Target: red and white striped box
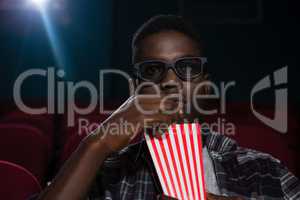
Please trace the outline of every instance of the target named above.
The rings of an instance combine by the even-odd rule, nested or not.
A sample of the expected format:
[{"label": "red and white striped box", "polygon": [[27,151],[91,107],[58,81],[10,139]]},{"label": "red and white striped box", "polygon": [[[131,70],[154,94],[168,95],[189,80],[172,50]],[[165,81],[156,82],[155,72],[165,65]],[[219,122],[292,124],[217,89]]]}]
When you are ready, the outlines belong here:
[{"label": "red and white striped box", "polygon": [[202,151],[201,128],[199,123],[185,123],[183,124],[176,124],[170,125],[167,131],[162,135],[158,137],[145,133],[144,135],[160,182],[163,190],[163,194],[177,199],[188,200],[206,200],[203,165],[202,158]]}]

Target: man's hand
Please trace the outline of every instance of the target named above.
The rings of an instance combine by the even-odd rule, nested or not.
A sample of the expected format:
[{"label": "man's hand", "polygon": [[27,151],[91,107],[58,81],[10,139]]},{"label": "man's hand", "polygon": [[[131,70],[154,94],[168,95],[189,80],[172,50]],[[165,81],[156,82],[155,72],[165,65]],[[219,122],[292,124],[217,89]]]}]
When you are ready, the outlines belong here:
[{"label": "man's hand", "polygon": [[170,98],[158,97],[153,97],[149,98],[149,95],[136,95],[138,96],[131,97],[119,108],[105,121],[101,125],[98,129],[93,135],[98,135],[100,139],[111,152],[117,151],[123,148],[129,144],[136,135],[146,129],[150,128],[156,132],[161,129],[165,128],[172,123],[176,121],[180,118],[180,113],[179,111],[182,106],[178,100]]}]

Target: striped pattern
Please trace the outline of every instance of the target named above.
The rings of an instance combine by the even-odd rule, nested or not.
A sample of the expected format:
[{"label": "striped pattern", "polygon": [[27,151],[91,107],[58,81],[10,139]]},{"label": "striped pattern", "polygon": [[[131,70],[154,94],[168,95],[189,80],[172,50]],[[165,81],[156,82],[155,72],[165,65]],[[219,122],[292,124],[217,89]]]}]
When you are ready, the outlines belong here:
[{"label": "striped pattern", "polygon": [[179,199],[200,200],[204,200],[205,199],[204,177],[202,159],[202,150],[200,125],[195,123],[193,124],[175,124],[170,126],[167,132],[160,137],[154,137],[145,133],[145,136],[149,150],[161,184],[163,191],[165,195]]}]

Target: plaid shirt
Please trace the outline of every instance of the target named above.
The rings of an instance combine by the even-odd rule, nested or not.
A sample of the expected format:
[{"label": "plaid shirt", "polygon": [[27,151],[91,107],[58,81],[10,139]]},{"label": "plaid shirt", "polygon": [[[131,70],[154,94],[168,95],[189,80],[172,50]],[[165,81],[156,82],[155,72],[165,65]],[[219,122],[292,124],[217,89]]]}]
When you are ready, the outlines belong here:
[{"label": "plaid shirt", "polygon": [[[281,164],[280,161],[267,154],[259,152],[254,150],[238,147],[235,141],[222,135],[203,131],[203,142],[207,147],[209,153],[213,163],[218,186],[222,195],[227,196],[239,196],[245,199],[283,199],[300,200],[300,183],[296,177],[288,171],[288,169]],[[159,183],[150,157],[145,142],[133,145],[108,158],[104,163],[92,188],[88,199],[93,200],[111,199],[132,200],[157,199],[156,195],[163,193]]]}]

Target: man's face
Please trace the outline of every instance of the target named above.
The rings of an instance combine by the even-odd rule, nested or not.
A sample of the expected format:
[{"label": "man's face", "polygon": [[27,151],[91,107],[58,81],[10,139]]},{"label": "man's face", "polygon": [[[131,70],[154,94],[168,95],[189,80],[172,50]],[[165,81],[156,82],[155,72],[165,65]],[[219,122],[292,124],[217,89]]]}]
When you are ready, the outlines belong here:
[{"label": "man's face", "polygon": [[[134,63],[137,63],[152,60],[159,60],[171,63],[181,58],[192,57],[201,57],[202,53],[197,45],[194,40],[182,33],[174,31],[166,31],[154,34],[153,34],[143,39],[140,44],[135,50],[134,55]],[[156,83],[162,95],[166,95],[180,93],[182,94],[184,102],[189,101],[188,103],[192,104],[191,99],[187,97],[187,93],[188,94],[192,95],[194,91],[196,86],[203,80],[203,76],[187,81],[180,79],[172,69],[169,69],[160,81]],[[145,94],[157,94],[153,87],[148,87],[144,86],[140,91],[140,93]],[[192,107],[192,113],[186,113],[189,114],[193,114],[193,105]]]}]

